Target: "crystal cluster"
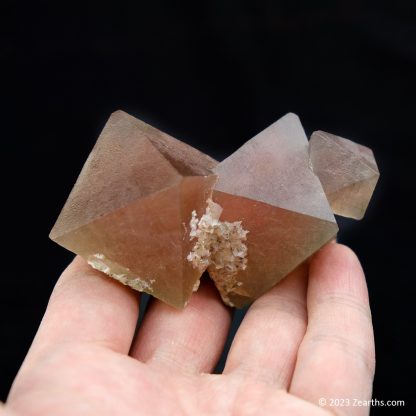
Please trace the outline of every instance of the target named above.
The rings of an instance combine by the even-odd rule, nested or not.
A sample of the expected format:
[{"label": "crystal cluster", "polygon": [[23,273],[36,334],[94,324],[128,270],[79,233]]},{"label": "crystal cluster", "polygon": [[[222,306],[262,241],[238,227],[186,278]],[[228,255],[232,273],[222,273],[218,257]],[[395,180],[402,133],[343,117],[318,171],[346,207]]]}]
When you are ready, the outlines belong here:
[{"label": "crystal cluster", "polygon": [[371,150],[342,138],[321,132],[315,132],[309,143],[297,115],[288,114],[257,135],[220,163],[190,146],[121,111],[111,115],[87,161],[50,235],[54,241],[85,258],[91,266],[136,290],[146,292],[177,308],[183,308],[199,285],[200,276],[206,269],[214,281],[225,303],[239,307],[248,304],[265,292],[337,234],[338,229],[333,213],[358,218],[363,216],[379,175]]},{"label": "crystal cluster", "polygon": [[190,234],[191,240],[198,238],[193,249],[189,254],[187,258],[196,267],[201,269],[201,272],[212,269],[226,273],[228,276],[246,268],[247,264],[247,246],[244,244],[248,231],[242,228],[241,221],[237,221],[232,223],[225,221],[220,221],[222,210],[221,206],[208,199],[207,204],[206,212],[199,221],[195,210],[192,213],[192,218],[190,222],[191,229]]},{"label": "crystal cluster", "polygon": [[207,269],[219,290],[224,302],[233,307],[233,305],[228,295],[234,288],[242,285],[242,282],[237,281],[234,277],[238,274],[240,270],[246,270],[248,261],[247,256],[247,246],[245,243],[248,231],[243,229],[241,221],[230,222],[219,220],[223,209],[209,198],[206,212],[199,221],[194,210],[192,219],[190,223],[191,229],[190,235],[191,239],[198,238],[198,239],[192,251],[187,258],[196,267],[200,269],[201,273]]}]

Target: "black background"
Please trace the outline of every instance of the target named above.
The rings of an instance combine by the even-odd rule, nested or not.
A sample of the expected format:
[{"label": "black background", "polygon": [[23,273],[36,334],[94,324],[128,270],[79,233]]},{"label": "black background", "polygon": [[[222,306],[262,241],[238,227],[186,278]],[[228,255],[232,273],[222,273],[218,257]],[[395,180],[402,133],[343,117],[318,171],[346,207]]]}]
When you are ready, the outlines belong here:
[{"label": "black background", "polygon": [[[2,231],[0,305],[0,397],[3,401],[40,321],[54,283],[72,255],[48,240],[48,234],[85,160],[109,114],[116,109],[122,109],[220,159],[239,147],[242,143],[289,111],[299,114],[307,133],[321,129],[353,139],[373,148],[382,175],[366,217],[361,221],[342,221],[339,241],[349,245],[358,253],[367,275],[375,328],[377,359],[374,397],[380,400],[404,399],[408,414],[415,405],[415,345],[411,338],[415,327],[414,299],[416,286],[413,265],[414,248],[415,156],[414,128],[416,81],[416,2],[342,1],[262,1],[250,2],[213,0],[188,6],[170,1],[134,2],[134,7],[118,2],[84,2],[80,8],[64,2],[23,4],[2,2],[1,48],[3,109],[1,116]],[[382,414],[383,409],[375,408],[373,414]],[[385,413],[396,414],[400,410],[396,408]]]}]

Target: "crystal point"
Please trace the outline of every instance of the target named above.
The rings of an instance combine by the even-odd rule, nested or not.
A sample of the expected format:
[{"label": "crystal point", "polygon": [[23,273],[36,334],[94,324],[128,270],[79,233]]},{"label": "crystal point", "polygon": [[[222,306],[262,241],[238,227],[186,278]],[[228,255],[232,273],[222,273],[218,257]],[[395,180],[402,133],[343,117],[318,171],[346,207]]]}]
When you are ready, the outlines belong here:
[{"label": "crystal point", "polygon": [[379,172],[372,150],[342,137],[321,131],[317,131],[312,134],[310,141],[310,162],[314,171],[319,178],[334,213],[339,215],[356,219],[363,218],[379,177]]}]

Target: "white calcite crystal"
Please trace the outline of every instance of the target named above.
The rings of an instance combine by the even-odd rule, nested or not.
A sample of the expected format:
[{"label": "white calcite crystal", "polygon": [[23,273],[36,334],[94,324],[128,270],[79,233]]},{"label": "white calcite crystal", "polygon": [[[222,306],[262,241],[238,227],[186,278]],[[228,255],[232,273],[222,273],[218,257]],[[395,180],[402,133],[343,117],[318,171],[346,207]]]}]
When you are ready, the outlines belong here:
[{"label": "white calcite crystal", "polygon": [[192,250],[186,258],[192,263],[193,267],[198,268],[201,272],[208,269],[212,278],[216,284],[225,302],[231,306],[233,306],[227,295],[230,289],[236,285],[241,286],[235,281],[234,276],[241,270],[245,270],[247,266],[247,245],[244,243],[247,239],[248,230],[243,229],[241,221],[229,222],[220,220],[222,209],[220,205],[215,203],[209,198],[205,214],[199,220],[195,211],[192,212],[192,217],[190,221],[190,240],[198,239],[197,240]]},{"label": "white calcite crystal", "polygon": [[153,292],[152,284],[157,280],[153,279],[143,279],[132,274],[130,270],[122,267],[112,262],[108,259],[101,253],[97,253],[87,257],[87,261],[89,265],[93,268],[102,272],[113,278],[123,284],[129,286],[137,291],[151,293]]},{"label": "white calcite crystal", "polygon": [[192,263],[195,268],[199,268],[202,272],[209,267],[228,275],[236,274],[238,270],[244,270],[247,265],[247,246],[243,243],[246,241],[248,231],[243,229],[241,221],[230,222],[224,221],[220,221],[220,217],[222,210],[220,206],[209,199],[205,214],[198,221],[196,211],[192,211],[192,218],[190,222],[190,240],[198,239],[192,250],[186,258]]}]

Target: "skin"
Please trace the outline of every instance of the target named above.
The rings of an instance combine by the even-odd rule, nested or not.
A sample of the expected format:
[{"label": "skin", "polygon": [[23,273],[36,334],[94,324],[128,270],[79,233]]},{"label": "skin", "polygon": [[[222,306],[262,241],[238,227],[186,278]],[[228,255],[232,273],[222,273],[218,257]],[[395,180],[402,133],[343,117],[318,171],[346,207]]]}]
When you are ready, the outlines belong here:
[{"label": "skin", "polygon": [[[184,310],[178,311],[156,300],[152,303],[137,334],[134,333],[138,316],[139,295],[88,266],[82,259],[76,258],[63,273],[56,285],[36,337],[16,378],[1,414],[6,415],[191,415],[321,415],[330,414],[361,415],[369,413],[369,406],[352,406],[354,399],[370,400],[375,363],[373,332],[365,278],[357,257],[349,248],[331,242],[315,254],[308,264],[304,264],[255,302],[251,306],[235,336],[223,374],[211,374],[224,346],[231,319],[231,311],[223,305],[210,282],[205,282]],[[319,398],[350,400],[350,406],[319,406]]]}]

